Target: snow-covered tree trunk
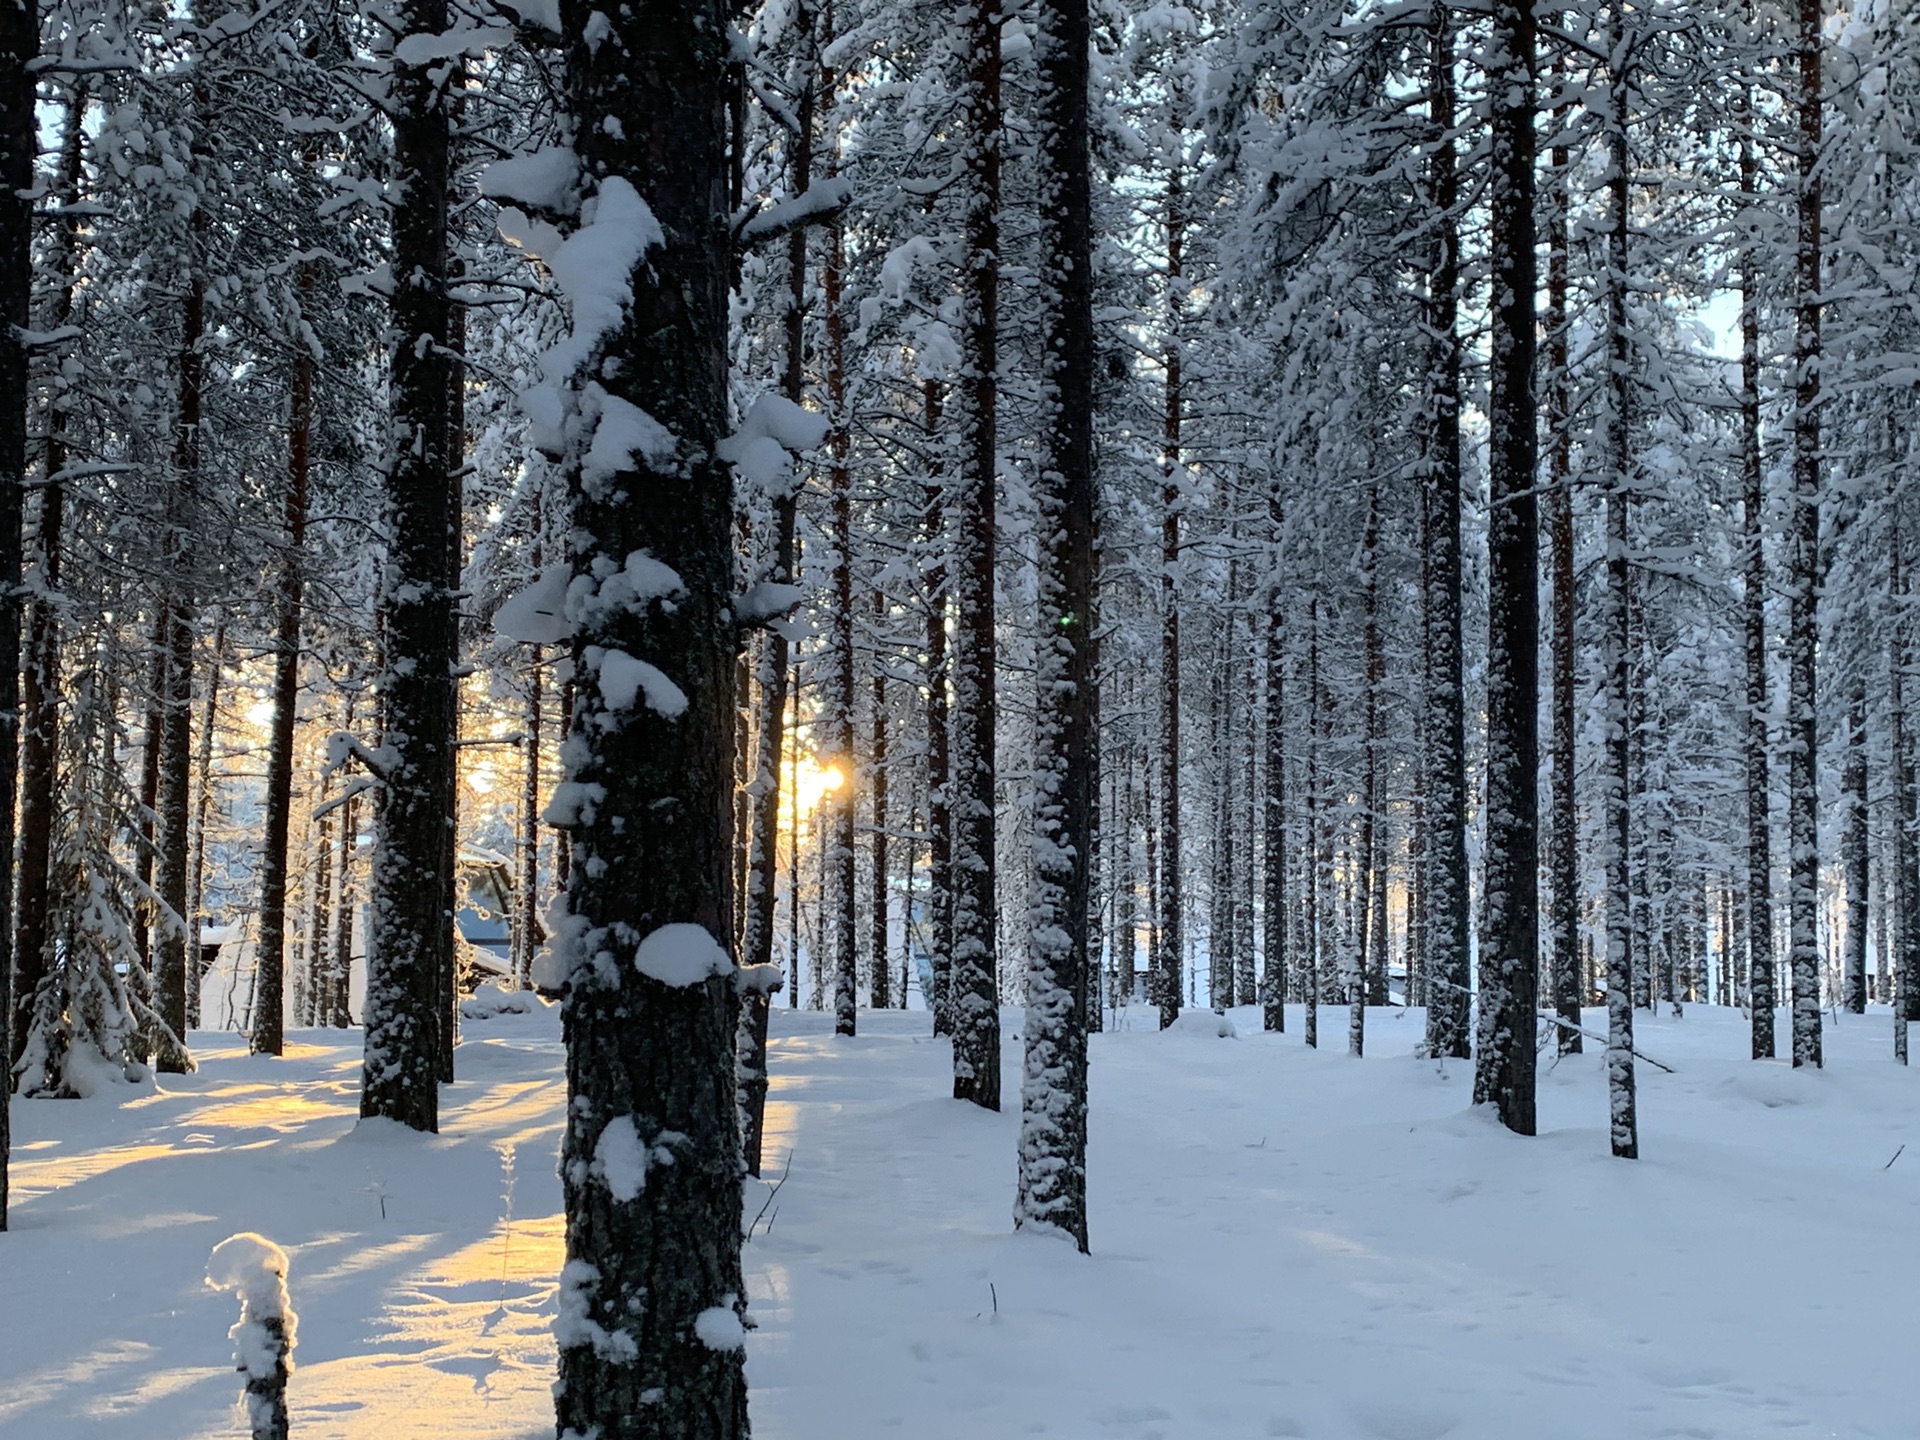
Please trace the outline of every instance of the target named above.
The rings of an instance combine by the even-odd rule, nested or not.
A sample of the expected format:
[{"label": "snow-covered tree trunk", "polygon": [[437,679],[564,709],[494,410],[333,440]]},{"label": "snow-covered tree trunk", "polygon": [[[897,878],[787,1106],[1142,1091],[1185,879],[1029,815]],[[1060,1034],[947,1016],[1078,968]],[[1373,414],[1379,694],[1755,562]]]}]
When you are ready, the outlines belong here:
[{"label": "snow-covered tree trunk", "polygon": [[582,435],[568,451],[573,583],[573,655],[578,682],[562,788],[551,809],[577,847],[557,947],[566,983],[568,1106],[561,1165],[568,1227],[559,1311],[558,1430],[577,1440],[729,1440],[748,1434],[740,1247],[741,1166],[735,1105],[736,969],[731,957],[734,655],[731,473],[716,455],[727,427],[729,7],[720,0],[642,0],[613,12],[562,0],[572,131],[586,194],[570,245],[594,267],[555,267],[573,301],[573,332],[560,363]]},{"label": "snow-covered tree trunk", "polygon": [[[61,680],[59,672],[61,625],[57,601],[63,555],[65,485],[52,480],[67,466],[67,400],[57,380],[48,400],[35,555],[42,592],[33,602],[21,673],[23,722],[20,747],[18,888],[11,966],[6,965],[4,941],[0,941],[0,994],[14,980],[14,1005],[0,1003],[0,1026],[10,1028],[14,1055],[25,1046],[33,998],[49,969],[49,878],[55,821]],[[79,207],[83,177],[86,89],[76,86],[64,119],[58,197],[65,210],[57,226],[57,248],[50,268],[60,279],[44,326],[57,333],[72,322],[83,221]],[[0,1095],[11,1090],[11,1069],[0,1070]],[[0,54],[0,77],[6,76],[7,55]],[[4,1147],[0,1145],[0,1169],[4,1169]]]},{"label": "snow-covered tree trunk", "polygon": [[1821,381],[1822,183],[1818,168],[1822,149],[1823,0],[1799,0],[1796,40],[1797,75],[1796,280],[1792,433],[1793,504],[1790,522],[1787,724],[1790,968],[1792,988],[1792,1060],[1795,1066],[1822,1064],[1820,984],[1816,669],[1818,646],[1818,588],[1821,492]]},{"label": "snow-covered tree trunk", "polygon": [[1363,542],[1363,656],[1365,668],[1364,733],[1364,811],[1360,843],[1361,881],[1367,892],[1362,898],[1361,969],[1366,1004],[1385,1006],[1388,1002],[1388,964],[1384,894],[1385,783],[1379,756],[1382,748],[1381,701],[1385,677],[1385,650],[1379,611],[1381,526],[1379,485],[1377,479],[1368,484],[1367,511]]},{"label": "snow-covered tree trunk", "polygon": [[1895,1058],[1904,1065],[1908,1062],[1908,1024],[1913,1007],[1916,960],[1920,960],[1920,924],[1916,924],[1916,909],[1920,909],[1920,846],[1916,845],[1916,784],[1907,735],[1908,719],[1906,700],[1913,664],[1905,573],[1904,534],[1896,502],[1890,505],[1887,590],[1890,607],[1888,737],[1893,818],[1892,907],[1895,913],[1895,957],[1892,1002]]},{"label": "snow-covered tree trunk", "polygon": [[[521,786],[519,824],[519,873],[515,888],[513,924],[514,950],[511,983],[514,989],[531,989],[531,968],[538,946],[540,904],[539,899],[540,778],[542,762],[545,701],[543,681],[544,647],[534,646],[527,651],[527,693],[523,725]],[[542,556],[537,543],[532,556],[537,566]]]},{"label": "snow-covered tree trunk", "polygon": [[1458,216],[1460,201],[1455,144],[1455,45],[1451,16],[1445,7],[1436,7],[1430,43],[1428,103],[1435,138],[1428,180],[1435,223],[1429,290],[1429,445],[1427,475],[1429,692],[1425,745],[1428,857],[1425,893],[1427,1047],[1430,1054],[1464,1059],[1470,1052],[1469,1002],[1470,898],[1466,837],[1468,819],[1462,614],[1461,493],[1461,345],[1458,322],[1459,261]]},{"label": "snow-covered tree trunk", "polygon": [[388,541],[377,834],[371,885],[361,1115],[396,1120],[417,1130],[437,1131],[442,1029],[452,1018],[442,1010],[442,927],[453,900],[446,845],[454,779],[451,588],[446,575],[452,489],[449,424],[451,309],[448,297],[447,211],[451,129],[445,90],[450,66],[438,56],[407,64],[405,37],[437,37],[449,27],[447,0],[409,0],[400,13],[402,37],[393,61],[393,157],[390,427],[386,496]]},{"label": "snow-covered tree trunk", "polygon": [[826,656],[818,721],[826,754],[844,777],[842,783],[826,795],[825,855],[826,892],[822,902],[828,911],[831,937],[828,963],[832,979],[836,1034],[853,1035],[856,1031],[858,955],[856,820],[862,768],[855,752],[855,675],[852,486],[846,411],[846,363],[843,297],[844,259],[840,225],[830,226],[821,278],[825,318],[825,355],[826,409],[832,426],[828,439],[829,534],[831,547]]},{"label": "snow-covered tree trunk", "polygon": [[[1750,236],[1741,257],[1741,319],[1740,459],[1742,491],[1743,632],[1745,677],[1746,895],[1746,940],[1752,1059],[1771,1059],[1776,1055],[1775,1019],[1776,995],[1771,893],[1770,757],[1764,471],[1761,445],[1760,258],[1758,244]],[[1745,127],[1740,138],[1739,172],[1742,204],[1756,203],[1758,187],[1750,89],[1740,111]]]},{"label": "snow-covered tree trunk", "polygon": [[[741,964],[757,972],[772,964],[778,887],[780,780],[792,664],[787,628],[774,624],[758,640],[756,749],[750,795],[747,870],[744,889],[745,911],[741,926]],[[765,1100],[767,1039],[773,990],[756,985],[743,993],[737,1051],[742,1149],[748,1174],[760,1175]],[[795,69],[799,88],[787,183],[792,196],[804,195],[811,186],[815,100],[819,70],[815,49],[816,6],[806,0],[795,7],[794,30],[800,54]],[[794,406],[805,400],[806,312],[809,226],[795,226],[787,236],[787,290],[783,320],[784,358],[781,393]],[[800,477],[796,472],[773,498],[774,528],[770,582],[791,585],[796,577],[795,527]],[[797,949],[789,957],[797,972],[785,980],[798,1001]],[[798,853],[797,801],[790,841]],[[796,916],[799,899],[796,885],[789,898]]]},{"label": "snow-covered tree trunk", "polygon": [[[282,1054],[290,824],[292,812],[295,726],[298,705],[306,531],[314,408],[315,362],[301,324],[292,337],[293,357],[288,439],[288,461],[282,518],[285,540],[274,633],[273,710],[269,735],[261,876],[260,916],[256,944],[258,982],[250,1049],[255,1053]],[[302,263],[297,287],[303,301],[311,298],[315,284],[314,266]],[[198,945],[197,921],[188,916],[196,981]]]},{"label": "snow-covered tree trunk", "polygon": [[[1548,311],[1543,324],[1547,347],[1544,381],[1549,469],[1545,492],[1549,546],[1552,630],[1550,743],[1552,788],[1549,801],[1550,997],[1559,1019],[1557,1049],[1562,1055],[1582,1052],[1581,1018],[1579,821],[1576,790],[1576,727],[1577,600],[1572,492],[1572,449],[1569,314],[1570,253],[1568,228],[1570,151],[1566,141],[1572,108],[1563,101],[1555,107],[1550,165],[1552,191],[1548,217]],[[1556,58],[1553,73],[1555,85],[1565,84],[1565,64]]]},{"label": "snow-covered tree trunk", "polygon": [[1263,1029],[1284,1032],[1289,956],[1287,929],[1289,923],[1286,815],[1285,694],[1284,680],[1286,631],[1281,589],[1276,579],[1268,591],[1265,630],[1265,692],[1264,781],[1262,825],[1263,891]]},{"label": "snow-covered tree trunk", "polygon": [[[1637,1158],[1637,1107],[1633,1044],[1635,990],[1633,893],[1630,874],[1632,762],[1630,676],[1633,635],[1630,608],[1629,508],[1633,497],[1631,445],[1631,362],[1626,310],[1630,228],[1630,184],[1626,86],[1615,84],[1607,116],[1610,168],[1605,305],[1607,380],[1604,392],[1604,462],[1607,469],[1605,575],[1600,621],[1603,648],[1604,744],[1601,828],[1605,879],[1606,995],[1608,1018],[1607,1069],[1611,1151],[1618,1158]],[[1618,17],[1612,26],[1615,53],[1625,50]]]},{"label": "snow-covered tree trunk", "polygon": [[7,1226],[10,1130],[7,1118],[14,1053],[8,1039],[14,1004],[13,892],[16,739],[19,721],[18,660],[21,626],[22,529],[29,395],[25,334],[30,324],[32,202],[37,135],[34,112],[36,77],[30,66],[38,49],[39,25],[37,6],[11,6],[0,20],[0,322],[0,462],[0,1066],[0,1223]]},{"label": "snow-covered tree trunk", "polygon": [[1538,638],[1535,361],[1534,135],[1534,0],[1494,0],[1487,62],[1491,153],[1490,234],[1491,304],[1489,426],[1489,631],[1486,667],[1487,785],[1475,1102],[1494,1104],[1504,1125],[1520,1134],[1534,1134],[1538,836],[1537,791]]},{"label": "snow-covered tree trunk", "polygon": [[1864,1014],[1867,998],[1867,950],[1871,920],[1869,859],[1870,841],[1867,783],[1867,744],[1864,683],[1856,680],[1847,708],[1847,746],[1842,778],[1843,805],[1842,862],[1845,886],[1846,928],[1843,962],[1843,1004],[1850,1013]]},{"label": "snow-covered tree trunk", "polygon": [[890,1008],[891,987],[888,954],[890,909],[889,870],[889,747],[886,670],[889,658],[879,637],[884,636],[890,606],[884,589],[877,585],[874,590],[875,648],[873,655],[871,744],[869,756],[871,821],[871,889],[869,993],[873,1009]]},{"label": "snow-covered tree trunk", "polygon": [[1163,199],[1167,282],[1164,352],[1161,521],[1159,725],[1157,743],[1159,765],[1158,888],[1151,973],[1162,1029],[1174,1023],[1181,1010],[1184,934],[1183,838],[1181,820],[1181,607],[1180,567],[1184,502],[1181,481],[1184,418],[1182,306],[1187,225],[1177,171],[1168,181]]},{"label": "snow-covered tree trunk", "polygon": [[954,595],[956,619],[951,720],[953,917],[952,994],[954,1096],[996,1111],[1000,1108],[1000,1043],[996,946],[995,786],[997,733],[995,599],[1000,183],[1004,135],[1001,108],[1001,16],[999,0],[974,0],[964,31],[967,48],[964,249],[962,283],[962,420],[954,498]]},{"label": "snow-covered tree trunk", "polygon": [[[949,675],[947,623],[949,577],[945,481],[937,471],[930,475],[924,489],[922,539],[928,556],[922,567],[926,621],[924,722],[927,736],[926,781],[928,800],[928,911],[930,993],[926,998],[935,1035],[953,1033],[951,962],[953,950],[953,898]],[[928,452],[937,466],[940,452],[943,393],[940,382],[930,379],[923,382],[923,405]]]},{"label": "snow-covered tree trunk", "polygon": [[1043,0],[1037,7],[1036,61],[1040,79],[1037,119],[1041,168],[1041,455],[1036,487],[1040,545],[1034,746],[1035,831],[1016,1226],[1057,1229],[1086,1252],[1087,980],[1094,957],[1088,904],[1099,763],[1092,616],[1097,580],[1094,536],[1092,252],[1088,125],[1090,26],[1087,0]]},{"label": "snow-covered tree trunk", "polygon": [[1310,1048],[1317,1048],[1319,999],[1322,980],[1322,934],[1324,866],[1321,816],[1321,710],[1319,597],[1316,591],[1309,598],[1306,694],[1307,726],[1304,785],[1304,866],[1302,915],[1303,941],[1301,957],[1304,1008],[1303,1041]]}]

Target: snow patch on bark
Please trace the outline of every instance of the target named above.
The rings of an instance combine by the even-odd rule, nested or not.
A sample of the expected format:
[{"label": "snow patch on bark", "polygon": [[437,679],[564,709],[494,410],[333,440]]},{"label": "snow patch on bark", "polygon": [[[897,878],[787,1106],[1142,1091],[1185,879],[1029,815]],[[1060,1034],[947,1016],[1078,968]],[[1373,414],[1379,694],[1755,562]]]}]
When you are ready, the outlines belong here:
[{"label": "snow patch on bark", "polygon": [[697,1337],[711,1349],[718,1351],[738,1350],[744,1348],[746,1330],[731,1303],[706,1308],[696,1317],[694,1329]]},{"label": "snow patch on bark", "polygon": [[736,968],[726,951],[704,926],[688,923],[675,923],[662,926],[648,935],[635,950],[634,963],[641,973],[670,986],[683,987],[700,983],[711,977],[731,975]]},{"label": "snow patch on bark", "polygon": [[642,1192],[649,1167],[648,1147],[641,1141],[632,1116],[623,1115],[614,1118],[604,1127],[596,1144],[593,1171],[602,1179],[613,1198],[620,1202],[630,1202]]},{"label": "snow patch on bark", "polygon": [[599,689],[609,711],[621,712],[630,711],[643,694],[649,708],[668,719],[677,719],[688,709],[690,701],[684,691],[654,665],[618,650],[605,650],[600,653],[598,663]]}]

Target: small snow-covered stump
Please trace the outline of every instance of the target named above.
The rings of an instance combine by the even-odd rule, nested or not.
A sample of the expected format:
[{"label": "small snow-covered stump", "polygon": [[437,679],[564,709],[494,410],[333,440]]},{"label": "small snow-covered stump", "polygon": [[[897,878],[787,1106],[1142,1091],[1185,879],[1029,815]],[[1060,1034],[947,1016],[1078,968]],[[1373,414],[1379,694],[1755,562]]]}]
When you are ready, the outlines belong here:
[{"label": "small snow-covered stump", "polygon": [[242,1314],[229,1333],[234,1342],[236,1368],[246,1376],[245,1401],[253,1440],[285,1440],[290,1430],[285,1390],[292,1366],[290,1356],[295,1343],[296,1320],[285,1283],[289,1258],[282,1248],[258,1234],[248,1232],[232,1236],[215,1247],[209,1259],[206,1280],[210,1287],[239,1296]]}]

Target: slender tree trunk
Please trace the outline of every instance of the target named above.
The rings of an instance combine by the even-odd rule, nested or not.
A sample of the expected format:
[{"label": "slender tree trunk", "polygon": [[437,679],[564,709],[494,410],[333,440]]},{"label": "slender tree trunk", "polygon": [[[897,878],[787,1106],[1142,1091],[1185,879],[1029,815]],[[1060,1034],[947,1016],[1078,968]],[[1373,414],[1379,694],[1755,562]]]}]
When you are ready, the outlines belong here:
[{"label": "slender tree trunk", "polygon": [[[855,753],[855,675],[852,488],[845,402],[845,329],[842,311],[842,242],[838,224],[830,228],[822,277],[826,335],[826,398],[832,429],[828,441],[829,532],[833,549],[826,671],[822,684],[822,712],[818,721],[828,755],[844,777],[843,783],[827,794],[824,862],[827,890],[822,902],[831,917],[830,972],[832,976],[836,1034],[852,1036],[856,1031],[858,965],[856,819],[860,776],[865,772]],[[831,94],[831,72],[827,72],[822,91]]]},{"label": "slender tree trunk", "polygon": [[889,1008],[891,988],[888,955],[890,907],[889,882],[888,790],[889,772],[886,666],[888,657],[878,638],[887,625],[889,608],[886,592],[877,585],[874,592],[876,635],[872,684],[872,743],[869,758],[871,780],[869,788],[873,831],[871,843],[871,966],[869,975],[870,1003],[875,1010]]},{"label": "slender tree trunk", "polygon": [[[540,781],[544,703],[543,682],[544,648],[536,646],[528,654],[527,701],[524,725],[522,790],[520,809],[520,873],[515,896],[515,952],[512,984],[517,990],[531,989],[531,969],[539,944],[538,862],[540,831]],[[541,555],[536,547],[535,562],[537,566]]]},{"label": "slender tree trunk", "polygon": [[1537,990],[1537,776],[1538,648],[1535,357],[1534,145],[1534,0],[1494,0],[1489,58],[1491,270],[1494,300],[1491,308],[1489,426],[1489,634],[1486,670],[1487,792],[1475,1101],[1494,1104],[1504,1125],[1519,1134],[1535,1133],[1535,1018]]},{"label": "slender tree trunk", "polygon": [[[1742,343],[1740,419],[1743,502],[1744,627],[1746,706],[1745,738],[1748,988],[1753,1059],[1771,1059],[1776,1055],[1775,1020],[1776,996],[1771,894],[1770,754],[1767,652],[1764,478],[1760,431],[1760,262],[1757,244],[1750,238],[1741,262],[1741,327]],[[1740,179],[1743,206],[1756,204],[1758,190],[1750,88],[1742,110],[1744,126],[1740,141]]]},{"label": "slender tree trunk", "polygon": [[[757,747],[752,792],[741,962],[747,968],[772,965],[778,888],[780,779],[792,663],[786,628],[773,625],[759,642]],[[766,1056],[772,991],[764,986],[748,987],[742,997],[740,1028],[736,1041],[742,1151],[749,1175],[760,1175],[765,1100],[768,1087]],[[819,70],[814,43],[816,12],[810,0],[796,7],[795,23],[801,52],[796,68],[800,83],[788,184],[792,194],[804,194],[811,182],[815,97]],[[805,399],[805,307],[808,266],[808,226],[797,226],[788,234],[783,397],[797,406]],[[797,472],[774,501],[774,534],[771,581],[791,585],[796,578],[795,526],[800,477]],[[791,995],[798,1001],[797,945],[789,953]],[[797,847],[797,797],[791,839]],[[790,899],[797,914],[797,885]]]},{"label": "slender tree trunk", "polygon": [[[593,222],[630,250],[622,265],[632,300],[594,339],[579,371],[582,403],[597,402],[601,419],[644,411],[666,432],[662,444],[623,456],[602,473],[576,451],[568,466],[576,583],[640,549],[671,568],[679,582],[670,602],[607,608],[577,630],[572,653],[582,684],[566,747],[568,783],[598,798],[563,818],[575,847],[562,952],[569,1094],[561,1165],[567,1222],[557,1428],[610,1440],[735,1440],[749,1432],[742,1345],[741,1172],[735,1089],[736,968],[725,947],[731,939],[734,656],[731,472],[713,453],[727,429],[729,7],[718,0],[640,0],[613,13],[565,0],[560,10],[569,52],[567,97],[582,173],[595,178]],[[641,656],[657,677],[635,688],[627,676]],[[650,246],[642,236],[642,205],[659,227]]]},{"label": "slender tree trunk", "polygon": [[[258,994],[250,1046],[253,1053],[280,1055],[283,1049],[282,1011],[279,998],[283,990],[289,836],[292,807],[295,728],[298,700],[302,618],[304,549],[308,507],[311,438],[314,412],[314,358],[303,334],[296,336],[291,385],[288,471],[282,518],[285,540],[274,642],[273,716],[270,730],[261,878],[260,920],[257,935]],[[297,285],[304,303],[314,290],[313,265],[302,264]]]},{"label": "slender tree trunk", "polygon": [[215,626],[203,713],[195,752],[193,782],[193,812],[190,830],[187,901],[185,915],[187,926],[187,955],[186,1017],[189,1028],[199,1027],[204,970],[201,962],[200,921],[203,902],[207,833],[213,793],[212,748],[218,725],[221,678],[227,663],[226,624],[224,618]]},{"label": "slender tree trunk", "polygon": [[1908,1063],[1908,1023],[1913,1009],[1916,978],[1920,978],[1920,922],[1916,922],[1916,908],[1920,906],[1920,846],[1916,846],[1916,801],[1920,798],[1908,743],[1905,699],[1913,665],[1905,572],[1904,532],[1897,503],[1890,505],[1888,591],[1890,610],[1889,752],[1894,812],[1892,886],[1897,929],[1892,1002],[1895,1058],[1902,1064]]},{"label": "slender tree trunk", "polygon": [[962,325],[964,410],[954,536],[957,629],[954,655],[951,758],[954,892],[952,973],[954,1096],[996,1111],[1000,1106],[1000,1042],[996,945],[995,792],[996,743],[995,502],[998,376],[998,311],[1002,143],[1000,0],[975,0],[967,25],[965,254]]},{"label": "slender tree trunk", "polygon": [[[157,1016],[170,1035],[155,1035],[155,1066],[163,1073],[181,1073],[193,1067],[184,1046],[190,917],[186,914],[190,855],[190,794],[192,763],[192,696],[195,641],[188,551],[195,531],[202,443],[205,364],[202,348],[205,327],[204,281],[195,258],[190,258],[178,361],[177,426],[174,453],[174,488],[170,498],[168,579],[162,628],[166,678],[161,692],[156,807],[158,824],[155,890],[165,912],[155,948],[154,982]],[[189,223],[196,250],[202,224]]]},{"label": "slender tree trunk", "polygon": [[1462,619],[1461,490],[1461,345],[1458,332],[1459,249],[1457,217],[1460,201],[1455,147],[1454,39],[1451,16],[1445,7],[1436,7],[1430,50],[1429,109],[1437,138],[1429,169],[1437,231],[1429,297],[1431,348],[1429,375],[1432,437],[1427,482],[1431,523],[1427,556],[1430,678],[1426,754],[1429,854],[1427,889],[1427,1049],[1434,1056],[1464,1058],[1470,1054],[1469,1000],[1470,898],[1466,840],[1468,819]]},{"label": "slender tree trunk", "polygon": [[[57,479],[67,464],[66,399],[60,378],[55,378],[49,402],[35,562],[39,572],[20,677],[24,720],[21,731],[18,891],[10,978],[0,941],[0,997],[12,978],[16,1008],[0,998],[0,1029],[11,1030],[14,1055],[24,1046],[34,997],[49,968],[49,880],[57,787],[60,631],[57,597],[61,581],[65,488]],[[50,332],[70,324],[74,304],[82,223],[77,207],[84,178],[85,89],[76,87],[68,104],[63,128],[58,195],[65,208],[58,225],[54,270],[61,282],[47,319]],[[11,1069],[0,1070],[0,1096],[11,1090]],[[4,1178],[0,1175],[0,1227],[4,1226]],[[11,51],[0,50],[0,75],[5,75]],[[5,1169],[4,1144],[0,1142],[0,1173]],[[4,544],[4,519],[0,519],[0,544]],[[0,38],[1,47],[19,37]]]},{"label": "slender tree trunk", "polygon": [[1185,216],[1177,171],[1168,181],[1165,198],[1167,297],[1163,439],[1163,491],[1160,593],[1161,614],[1159,855],[1155,953],[1152,969],[1162,1029],[1176,1021],[1181,1008],[1184,898],[1181,816],[1181,711],[1180,596],[1181,519],[1184,509],[1181,479],[1184,407],[1181,287],[1184,283]]},{"label": "slender tree trunk", "polygon": [[1822,1064],[1819,944],[1817,926],[1819,899],[1816,678],[1821,480],[1820,457],[1822,221],[1822,186],[1817,167],[1822,147],[1822,0],[1800,0],[1798,15],[1798,161],[1796,330],[1794,339],[1793,496],[1788,645],[1788,740],[1790,970],[1792,985],[1792,1059],[1795,1067]]},{"label": "slender tree trunk", "polygon": [[[422,1132],[437,1130],[442,1051],[445,914],[452,905],[447,833],[454,779],[454,705],[451,599],[447,578],[454,453],[449,421],[451,310],[448,294],[447,213],[450,129],[445,90],[449,67],[436,60],[419,66],[396,62],[393,86],[394,161],[391,436],[386,488],[389,549],[381,726],[384,756],[371,884],[362,1116],[393,1119]],[[408,0],[401,13],[405,34],[437,36],[448,27],[447,0]]]},{"label": "slender tree trunk", "polygon": [[1871,922],[1869,858],[1870,840],[1867,787],[1866,722],[1864,685],[1857,680],[1848,707],[1848,744],[1842,780],[1844,819],[1842,856],[1846,891],[1846,929],[1843,972],[1843,1003],[1850,1013],[1863,1014],[1866,1006],[1868,933]]},{"label": "slender tree trunk", "polygon": [[[1562,1055],[1582,1052],[1581,1018],[1579,821],[1577,803],[1576,586],[1572,486],[1571,381],[1569,371],[1569,311],[1570,260],[1568,231],[1570,150],[1565,142],[1572,108],[1564,103],[1555,107],[1553,126],[1557,141],[1550,151],[1552,186],[1548,231],[1548,311],[1544,326],[1548,349],[1545,380],[1550,468],[1546,493],[1551,573],[1552,656],[1550,840],[1549,867],[1551,962],[1550,994],[1559,1019],[1557,1046]],[[1555,59],[1555,85],[1565,84],[1565,64]]]},{"label": "slender tree trunk", "polygon": [[[925,545],[926,681],[924,720],[927,738],[926,775],[929,831],[928,888],[931,993],[927,998],[935,1035],[952,1034],[951,977],[953,898],[950,741],[947,626],[949,568],[947,563],[946,486],[937,470],[925,484],[922,536]],[[930,378],[923,383],[926,439],[929,455],[937,466],[941,442],[942,386]]]},{"label": "slender tree trunk", "polygon": [[[13,894],[16,737],[19,723],[18,660],[21,624],[22,529],[29,394],[27,357],[23,337],[30,324],[33,171],[37,139],[34,110],[36,78],[30,66],[38,48],[38,8],[15,5],[0,22],[0,277],[0,438],[0,1066],[0,1076],[11,1077],[13,1058],[5,1018],[13,1011]],[[0,1231],[6,1227],[10,1133],[7,1118],[10,1081],[0,1084]]]},{"label": "slender tree trunk", "polygon": [[1289,951],[1287,941],[1288,911],[1285,758],[1285,633],[1281,588],[1276,577],[1268,597],[1265,642],[1265,757],[1263,835],[1263,1029],[1284,1033]]},{"label": "slender tree trunk", "polygon": [[1306,699],[1308,726],[1305,771],[1305,853],[1304,900],[1302,911],[1304,942],[1302,949],[1304,1014],[1303,1041],[1310,1048],[1318,1048],[1318,1008],[1321,988],[1323,860],[1321,826],[1319,620],[1318,593],[1309,599],[1309,633]]},{"label": "slender tree trunk", "polygon": [[[1606,999],[1608,1015],[1607,1067],[1611,1150],[1617,1158],[1637,1158],[1637,1104],[1633,1049],[1635,987],[1633,894],[1630,873],[1632,752],[1630,699],[1632,642],[1629,508],[1633,492],[1630,444],[1630,355],[1626,321],[1626,275],[1630,218],[1625,86],[1616,84],[1609,115],[1610,164],[1606,337],[1608,364],[1605,413],[1607,466],[1605,580],[1601,621],[1605,678],[1605,759],[1602,810],[1603,852],[1606,883]],[[1613,49],[1624,49],[1616,16]]]}]

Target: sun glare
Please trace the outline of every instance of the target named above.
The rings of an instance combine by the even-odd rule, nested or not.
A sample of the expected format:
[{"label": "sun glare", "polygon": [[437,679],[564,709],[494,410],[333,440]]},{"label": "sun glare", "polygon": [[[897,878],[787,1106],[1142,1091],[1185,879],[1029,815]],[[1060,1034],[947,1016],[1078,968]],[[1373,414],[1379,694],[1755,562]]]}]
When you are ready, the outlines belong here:
[{"label": "sun glare", "polygon": [[793,789],[802,813],[809,812],[818,806],[826,795],[838,789],[844,782],[844,773],[836,766],[821,767],[812,758],[802,758],[798,765]]}]

